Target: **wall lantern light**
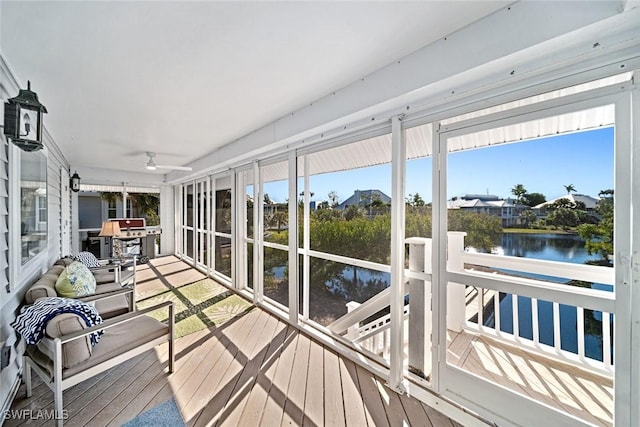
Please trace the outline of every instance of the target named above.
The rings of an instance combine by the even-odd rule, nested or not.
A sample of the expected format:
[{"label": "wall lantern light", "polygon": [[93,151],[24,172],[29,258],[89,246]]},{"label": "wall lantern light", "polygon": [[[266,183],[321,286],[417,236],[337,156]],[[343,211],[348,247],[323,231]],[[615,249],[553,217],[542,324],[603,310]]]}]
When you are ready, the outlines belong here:
[{"label": "wall lantern light", "polygon": [[42,117],[43,113],[48,113],[46,107],[39,102],[36,93],[30,90],[30,82],[29,80],[27,89],[20,89],[18,96],[11,98],[5,103],[4,118],[4,134],[16,145],[24,151],[35,151],[43,148],[42,139]]},{"label": "wall lantern light", "polygon": [[77,171],[75,171],[70,180],[71,181],[70,186],[72,191],[75,192],[79,192],[80,188],[80,179],[81,179],[77,173]]}]

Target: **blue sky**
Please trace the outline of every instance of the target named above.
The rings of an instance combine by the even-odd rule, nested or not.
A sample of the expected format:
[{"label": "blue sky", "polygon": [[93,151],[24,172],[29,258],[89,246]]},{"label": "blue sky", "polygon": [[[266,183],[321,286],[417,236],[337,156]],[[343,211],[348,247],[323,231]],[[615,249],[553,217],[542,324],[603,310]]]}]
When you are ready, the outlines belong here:
[{"label": "blue sky", "polygon": [[[573,184],[577,192],[597,197],[601,190],[613,188],[613,127],[502,145],[450,154],[448,158],[448,171],[447,192],[448,198],[465,194],[492,194],[503,198],[512,197],[511,190],[516,184],[522,184],[529,193],[542,193],[549,200],[566,194],[565,185]],[[391,165],[378,166],[337,173],[312,176],[310,180],[311,191],[315,193],[312,200],[327,200],[329,191],[336,190],[340,202],[352,195],[355,190],[378,189],[389,195],[391,194]],[[419,193],[426,202],[431,201],[431,157],[407,161],[407,194]],[[287,198],[286,182],[265,183],[265,190],[273,201],[282,202]]]}]

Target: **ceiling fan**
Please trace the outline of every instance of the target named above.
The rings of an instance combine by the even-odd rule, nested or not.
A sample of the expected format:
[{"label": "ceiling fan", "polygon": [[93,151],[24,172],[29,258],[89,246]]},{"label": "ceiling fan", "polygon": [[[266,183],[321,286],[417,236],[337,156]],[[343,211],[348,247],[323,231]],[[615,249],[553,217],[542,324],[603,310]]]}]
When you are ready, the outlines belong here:
[{"label": "ceiling fan", "polygon": [[157,154],[153,152],[145,152],[148,157],[148,161],[146,164],[146,170],[166,169],[171,170],[177,170],[190,171],[193,169],[190,167],[170,165],[157,165],[153,159]]}]

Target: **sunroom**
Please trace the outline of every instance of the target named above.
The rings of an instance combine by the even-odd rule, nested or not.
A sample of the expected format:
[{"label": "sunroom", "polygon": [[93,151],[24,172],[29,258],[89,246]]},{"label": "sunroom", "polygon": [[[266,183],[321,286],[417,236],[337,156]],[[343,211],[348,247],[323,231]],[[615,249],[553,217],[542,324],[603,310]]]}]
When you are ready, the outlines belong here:
[{"label": "sunroom", "polygon": [[[23,400],[23,342],[10,325],[20,310],[26,289],[61,256],[86,250],[105,257],[123,249],[98,234],[105,220],[146,217],[145,238],[137,240],[139,309],[152,282],[175,290],[205,278],[254,309],[219,328],[204,321],[203,331],[179,338],[178,374],[163,372],[166,353],[162,346],[137,361],[141,393],[122,412],[81,399],[85,389],[69,389],[69,424],[121,424],[168,399],[186,424],[354,424],[393,424],[532,425],[636,425],[640,423],[640,358],[638,270],[639,136],[640,9],[634,1],[572,2],[521,2],[489,3],[262,4],[254,3],[107,3],[74,7],[69,3],[0,5],[2,24],[2,97],[5,102],[26,87],[27,77],[48,111],[43,117],[43,150],[25,151],[3,134],[3,262],[0,341],[3,353],[1,399],[7,424],[32,423],[37,410],[51,408],[47,399]],[[277,21],[292,31],[305,23],[303,42],[316,40],[311,32],[332,26],[321,19],[339,15],[328,38],[333,50],[351,21],[365,17],[373,21],[353,24],[389,50],[391,41],[415,41],[399,54],[369,52],[381,62],[361,78],[316,80],[317,87],[296,98],[292,92],[313,80],[276,78],[268,67],[257,81],[272,88],[246,86],[257,93],[245,124],[223,111],[253,101],[214,84],[220,98],[196,101],[197,87],[209,71],[237,85],[230,72],[210,71],[199,58],[188,64],[187,52],[207,56],[200,38],[221,35],[207,23],[230,21],[229,34],[249,33],[237,48]],[[117,77],[97,82],[100,49],[82,50],[104,37],[68,45],[72,54],[54,53],[87,74],[77,77],[78,87],[68,87],[69,75],[44,72],[57,41],[43,51],[41,64],[28,51],[51,35],[54,24],[88,32],[93,24],[134,37],[119,53]],[[104,392],[125,399],[123,367],[100,376]],[[224,50],[220,63],[264,64],[264,52]],[[393,36],[375,28],[394,9]],[[106,87],[111,84],[133,89],[137,84],[147,100]],[[271,50],[285,43],[284,27],[268,38]],[[292,332],[310,359],[287,348]],[[276,105],[266,105],[267,93],[292,97]],[[543,203],[566,198],[595,201],[589,211],[583,202]],[[150,218],[143,207],[147,197],[158,201]],[[177,93],[184,89],[187,96],[166,102],[162,92]],[[419,39],[421,19],[436,28]],[[77,193],[68,185],[74,171],[81,178]],[[169,21],[185,33],[163,34]],[[112,61],[115,36],[102,51]],[[364,386],[365,378],[376,378],[373,390]],[[195,68],[203,76],[185,79]],[[295,398],[296,386],[302,387],[303,397]],[[362,407],[359,419],[349,412]],[[303,380],[295,376],[304,364]]]}]

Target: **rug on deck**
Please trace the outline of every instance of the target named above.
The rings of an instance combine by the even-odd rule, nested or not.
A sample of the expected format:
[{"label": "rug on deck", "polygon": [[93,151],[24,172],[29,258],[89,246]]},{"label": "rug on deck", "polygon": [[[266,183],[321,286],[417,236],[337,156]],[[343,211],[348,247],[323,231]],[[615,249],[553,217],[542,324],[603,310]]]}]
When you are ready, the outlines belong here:
[{"label": "rug on deck", "polygon": [[[142,309],[166,301],[174,301],[176,327],[175,334],[176,338],[184,336],[212,326],[218,327],[231,319],[236,315],[240,315],[251,309],[251,305],[248,301],[211,279],[207,278],[178,288],[173,287],[164,292],[137,302],[137,308]],[[168,309],[163,309],[149,314],[160,321],[166,321],[168,316]]]},{"label": "rug on deck", "polygon": [[172,398],[139,415],[133,419],[122,425],[122,427],[140,427],[147,426],[170,427],[175,427],[185,426],[185,424],[179,409],[174,399]]}]

